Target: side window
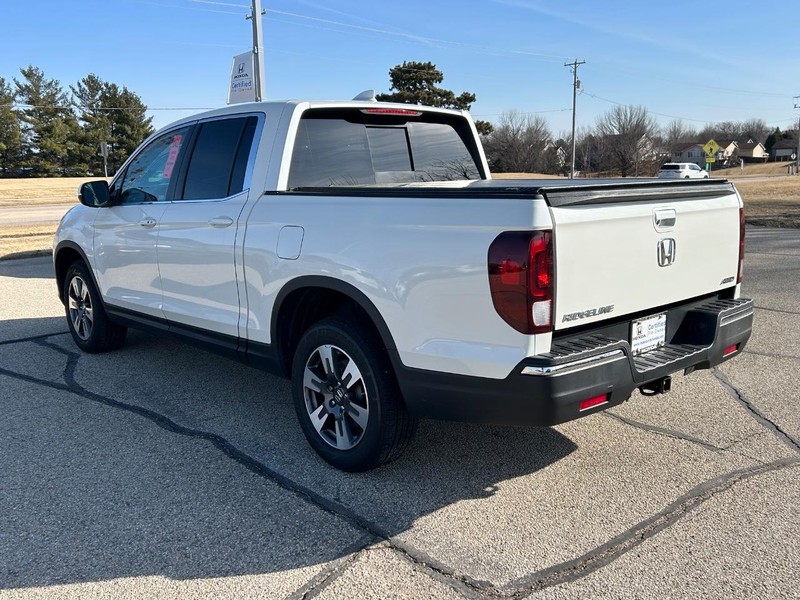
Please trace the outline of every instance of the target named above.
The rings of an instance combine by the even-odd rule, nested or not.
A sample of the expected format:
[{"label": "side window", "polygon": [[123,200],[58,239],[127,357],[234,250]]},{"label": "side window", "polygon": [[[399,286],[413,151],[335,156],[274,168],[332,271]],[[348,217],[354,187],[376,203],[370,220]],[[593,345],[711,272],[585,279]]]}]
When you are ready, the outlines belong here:
[{"label": "side window", "polygon": [[189,127],[184,127],[170,132],[154,140],[143,149],[132,161],[128,166],[119,190],[120,202],[126,204],[162,201],[166,200],[169,186],[177,174],[177,166],[181,151],[185,146]]},{"label": "side window", "polygon": [[189,162],[182,194],[176,194],[176,199],[193,200],[223,198],[239,193],[244,190],[244,179],[257,121],[256,117],[246,117],[215,120],[203,123],[200,127]]}]

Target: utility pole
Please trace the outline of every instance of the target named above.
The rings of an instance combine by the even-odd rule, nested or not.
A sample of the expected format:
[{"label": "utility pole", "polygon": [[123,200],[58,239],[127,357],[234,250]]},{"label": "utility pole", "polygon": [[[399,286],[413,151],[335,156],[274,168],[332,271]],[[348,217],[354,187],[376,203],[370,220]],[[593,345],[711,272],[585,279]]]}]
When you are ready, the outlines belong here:
[{"label": "utility pole", "polygon": [[265,99],[265,92],[264,71],[262,21],[261,17],[266,13],[261,7],[261,0],[252,0],[252,13],[245,18],[252,20],[253,50],[252,48],[254,58],[253,62],[255,95],[255,101],[261,101]]},{"label": "utility pole", "polygon": [[577,75],[579,65],[585,64],[585,61],[578,61],[577,59],[570,63],[565,63],[563,66],[570,67],[573,74],[573,93],[572,116],[572,143],[571,160],[570,179],[574,179],[575,171],[576,139],[576,101],[577,91],[580,85]]},{"label": "utility pole", "polygon": [[[796,159],[795,174],[800,174],[800,120],[798,121],[797,140]],[[796,101],[800,100],[800,96],[795,96],[793,99],[795,100],[794,107],[796,109],[800,109],[800,104]]]}]

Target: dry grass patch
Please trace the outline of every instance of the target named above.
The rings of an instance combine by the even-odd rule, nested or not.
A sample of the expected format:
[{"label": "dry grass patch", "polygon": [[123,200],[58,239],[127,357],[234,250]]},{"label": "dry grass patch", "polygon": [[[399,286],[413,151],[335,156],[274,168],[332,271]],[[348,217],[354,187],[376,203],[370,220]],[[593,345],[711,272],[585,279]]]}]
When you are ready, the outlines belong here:
[{"label": "dry grass patch", "polygon": [[36,225],[5,226],[0,231],[0,260],[24,256],[49,254],[52,250],[53,237],[58,224],[43,224]]},{"label": "dry grass patch", "polygon": [[72,204],[77,203],[77,190],[82,183],[99,179],[96,177],[72,178],[33,178],[11,179],[0,179],[0,206],[16,206],[23,203],[27,205],[52,204]]}]

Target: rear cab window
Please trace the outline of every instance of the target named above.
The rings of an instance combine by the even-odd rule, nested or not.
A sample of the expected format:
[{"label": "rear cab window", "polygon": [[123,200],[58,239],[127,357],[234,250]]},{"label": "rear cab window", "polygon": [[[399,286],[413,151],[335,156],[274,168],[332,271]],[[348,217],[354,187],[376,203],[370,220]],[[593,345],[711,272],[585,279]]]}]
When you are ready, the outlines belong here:
[{"label": "rear cab window", "polygon": [[216,119],[199,124],[183,182],[179,183],[174,200],[196,200],[225,198],[242,192],[245,187],[245,175],[257,122],[256,116],[240,117]]},{"label": "rear cab window", "polygon": [[472,132],[466,120],[459,116],[417,111],[411,107],[403,114],[382,114],[384,109],[316,109],[307,111],[300,120],[292,156],[289,175],[289,189],[316,187],[342,187],[416,182],[430,182],[481,179],[480,162]]}]

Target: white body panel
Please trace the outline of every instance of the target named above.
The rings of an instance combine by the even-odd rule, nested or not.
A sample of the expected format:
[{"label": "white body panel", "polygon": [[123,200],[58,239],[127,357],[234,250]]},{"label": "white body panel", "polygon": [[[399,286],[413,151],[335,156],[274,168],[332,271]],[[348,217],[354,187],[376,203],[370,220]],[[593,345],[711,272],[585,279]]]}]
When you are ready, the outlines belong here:
[{"label": "white body panel", "polygon": [[[405,366],[461,374],[503,379],[513,365],[537,352],[536,342],[549,347],[549,335],[536,338],[518,333],[499,317],[492,304],[487,277],[487,250],[494,237],[511,228],[547,228],[551,224],[544,200],[493,200],[490,207],[485,200],[453,200],[432,198],[391,198],[385,199],[327,196],[297,196],[263,196],[249,216],[244,243],[245,276],[247,291],[247,338],[253,341],[271,344],[270,319],[277,294],[292,279],[306,275],[323,276],[348,283],[364,293],[385,320]],[[302,253],[297,260],[278,259],[276,251],[278,234],[285,225],[303,225]]]},{"label": "white body panel", "polygon": [[102,297],[109,303],[123,308],[140,311],[154,317],[163,317],[161,306],[161,290],[156,249],[159,230],[158,224],[166,208],[166,203],[146,203],[133,205],[116,206],[103,209],[93,209],[97,213],[93,221],[94,231],[94,250],[95,262],[93,267]]},{"label": "white body panel", "polygon": [[[595,322],[673,303],[730,287],[735,283],[738,268],[739,200],[735,193],[721,197],[669,203],[645,202],[554,208],[556,285],[555,324],[557,329]],[[673,239],[674,263],[659,267],[659,242]],[[655,222],[656,211],[675,215],[674,226],[656,228]],[[575,313],[585,313],[597,309],[599,314],[569,318]],[[604,313],[599,309],[613,306],[613,312]]]},{"label": "white body panel", "polygon": [[162,311],[168,320],[232,336],[239,336],[239,292],[236,272],[234,248],[240,214],[248,198],[248,191],[224,200],[180,201],[169,203],[160,221],[157,253],[163,299]]}]

